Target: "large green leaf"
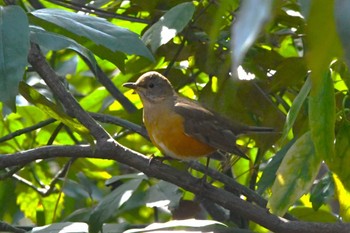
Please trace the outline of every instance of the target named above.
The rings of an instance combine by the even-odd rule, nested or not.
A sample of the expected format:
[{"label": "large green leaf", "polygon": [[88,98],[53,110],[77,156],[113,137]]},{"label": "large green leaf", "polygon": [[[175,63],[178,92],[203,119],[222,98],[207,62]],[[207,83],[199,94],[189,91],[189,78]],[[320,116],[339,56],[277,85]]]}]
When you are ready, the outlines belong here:
[{"label": "large green leaf", "polygon": [[[311,136],[315,147],[316,156],[324,160],[330,164],[334,162],[334,154],[335,124],[335,98],[333,82],[330,72],[326,72],[323,76],[319,77],[317,83],[313,82],[314,80],[312,78],[312,85],[309,98],[309,123],[311,132]],[[314,75],[312,72],[311,77]]]},{"label": "large green leaf", "polygon": [[262,29],[271,17],[271,12],[273,0],[259,1],[261,0],[246,0],[243,1],[238,14],[237,18],[234,23],[232,29],[231,37],[232,37],[231,45],[233,52],[233,70],[235,70],[241,63],[246,53],[250,47],[255,41]]},{"label": "large green leaf", "polygon": [[339,38],[336,32],[334,13],[334,0],[321,0],[317,1],[312,1],[307,22],[307,38],[308,52],[306,55],[308,65],[311,70],[311,88],[309,100],[309,121],[312,139],[314,143],[316,155],[330,164],[334,161],[334,141],[335,137],[334,133],[335,121],[335,100],[333,82],[330,74],[329,67],[332,60],[341,53]]},{"label": "large green leaf", "polygon": [[0,101],[4,102],[9,107],[14,111],[15,109],[15,97],[18,92],[18,84],[22,78],[27,64],[27,57],[29,49],[29,26],[27,17],[23,9],[17,6],[8,6],[4,7],[0,6],[0,82]]},{"label": "large green leaf", "polygon": [[152,51],[155,52],[157,48],[166,43],[173,38],[180,32],[181,32],[191,19],[195,10],[194,4],[190,2],[186,2],[176,6],[171,9],[165,14],[154,24],[144,33],[142,39],[146,45],[150,45]]},{"label": "large green leaf", "polygon": [[310,132],[307,132],[296,141],[290,149],[289,149],[276,173],[276,179],[272,187],[272,193],[268,201],[268,207],[275,215],[283,216],[291,205],[292,205],[304,194],[308,191],[313,183],[315,178],[318,173],[322,160],[315,155],[314,147],[311,138]]},{"label": "large green leaf", "polygon": [[90,64],[90,65],[94,70],[96,73],[97,71],[96,67],[97,63],[92,52],[87,49],[79,44],[75,41],[62,35],[46,31],[40,28],[31,26],[33,27],[30,27],[30,37],[31,41],[49,50],[55,50],[55,51],[64,49],[66,48],[71,49],[75,51],[85,58]]},{"label": "large green leaf", "polygon": [[117,214],[117,210],[126,202],[127,202],[137,188],[141,183],[144,177],[140,175],[140,178],[133,179],[126,182],[114,190],[109,194],[102,199],[92,212],[90,216],[89,223],[89,232],[94,233],[98,233],[101,228],[104,222]]},{"label": "large green leaf", "polygon": [[120,51],[129,54],[134,54],[146,57],[151,60],[154,60],[153,56],[140,39],[138,35],[126,29],[117,26],[101,18],[69,12],[57,9],[42,9],[31,12],[34,16],[42,19],[57,25],[77,35],[88,38],[95,43],[106,47],[113,51]]}]

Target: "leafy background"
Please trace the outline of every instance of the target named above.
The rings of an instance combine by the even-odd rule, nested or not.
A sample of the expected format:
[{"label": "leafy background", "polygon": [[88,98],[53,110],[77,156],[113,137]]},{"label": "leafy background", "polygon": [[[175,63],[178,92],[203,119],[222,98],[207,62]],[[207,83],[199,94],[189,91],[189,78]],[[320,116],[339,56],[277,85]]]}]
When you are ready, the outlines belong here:
[{"label": "leafy background", "polygon": [[[38,44],[50,65],[86,112],[99,113],[101,125],[118,143],[147,155],[160,153],[148,140],[142,125],[142,106],[138,96],[122,87],[123,82],[134,81],[145,71],[156,70],[166,75],[179,93],[200,102],[226,116],[249,125],[268,126],[275,128],[278,133],[267,135],[250,135],[242,137],[237,141],[252,160],[248,161],[234,159],[225,167],[217,161],[211,162],[211,167],[224,172],[268,200],[267,206],[272,213],[281,216],[287,213],[302,221],[328,222],[349,221],[349,151],[348,90],[350,83],[348,67],[350,61],[349,30],[350,3],[344,0],[284,1],[233,0],[211,1],[168,1],[160,0],[140,1],[136,0],[124,1],[52,1],[0,1],[0,97],[2,113],[0,132],[0,152],[3,158],[17,152],[49,145],[66,145],[93,144],[93,138],[86,127],[62,107],[62,102],[28,63],[27,58],[32,43]],[[12,225],[39,226],[62,222],[51,226],[57,232],[67,225],[85,232],[98,232],[103,225],[105,232],[117,232],[144,227],[154,222],[163,222],[157,227],[209,229],[219,230],[241,226],[256,232],[267,232],[265,228],[253,222],[242,226],[227,216],[220,218],[200,204],[201,198],[173,184],[146,176],[133,168],[111,160],[54,158],[39,160],[20,167],[8,167],[0,169],[0,219]],[[170,162],[173,167],[186,171],[186,166],[180,162]],[[203,219],[199,220],[170,222],[171,219]],[[101,120],[111,115],[115,117],[111,121]],[[195,170],[189,170],[194,176],[201,177]],[[213,181],[217,187],[224,188],[222,184]]]}]

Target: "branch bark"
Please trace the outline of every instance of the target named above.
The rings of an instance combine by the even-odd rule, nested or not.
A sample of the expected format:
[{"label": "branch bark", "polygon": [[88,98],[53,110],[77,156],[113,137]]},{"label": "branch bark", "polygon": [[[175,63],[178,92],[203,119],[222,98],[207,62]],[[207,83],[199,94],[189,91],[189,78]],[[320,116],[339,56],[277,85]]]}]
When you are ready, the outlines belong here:
[{"label": "branch bark", "polygon": [[331,233],[335,232],[340,233],[350,232],[350,224],[336,223],[317,223],[311,222],[291,221],[271,214],[265,209],[243,200],[225,190],[217,188],[209,184],[202,185],[197,178],[193,177],[190,173],[178,170],[155,159],[150,165],[148,157],[128,149],[120,145],[112,139],[99,142],[96,146],[85,145],[87,146],[48,146],[20,152],[13,154],[0,157],[0,170],[12,166],[24,165],[38,159],[45,159],[59,157],[65,157],[80,158],[84,157],[106,159],[110,159],[133,167],[149,176],[167,181],[205,198],[231,211],[238,212],[242,216],[255,222],[269,229],[274,232],[293,233],[305,232],[314,233]]}]

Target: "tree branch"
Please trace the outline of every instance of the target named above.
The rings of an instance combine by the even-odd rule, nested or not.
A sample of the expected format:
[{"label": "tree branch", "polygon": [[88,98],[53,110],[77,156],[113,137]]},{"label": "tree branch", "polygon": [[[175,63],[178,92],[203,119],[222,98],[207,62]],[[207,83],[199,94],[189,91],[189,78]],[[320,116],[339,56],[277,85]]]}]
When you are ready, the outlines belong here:
[{"label": "tree branch", "polygon": [[135,168],[140,171],[144,172],[146,175],[167,181],[205,198],[231,211],[237,212],[242,216],[255,222],[275,232],[292,233],[304,232],[315,233],[329,233],[334,232],[341,233],[350,232],[350,224],[336,223],[318,223],[308,222],[290,221],[271,214],[265,209],[243,200],[225,190],[217,188],[209,184],[202,185],[197,178],[193,177],[190,173],[178,170],[168,165],[162,163],[156,160],[149,164],[149,159],[143,155],[132,151],[120,145],[112,140],[107,140],[101,142],[95,146],[47,146],[0,157],[0,170],[12,166],[24,165],[38,159],[45,159],[59,157],[66,157],[79,158],[84,157],[106,159],[111,159]]}]

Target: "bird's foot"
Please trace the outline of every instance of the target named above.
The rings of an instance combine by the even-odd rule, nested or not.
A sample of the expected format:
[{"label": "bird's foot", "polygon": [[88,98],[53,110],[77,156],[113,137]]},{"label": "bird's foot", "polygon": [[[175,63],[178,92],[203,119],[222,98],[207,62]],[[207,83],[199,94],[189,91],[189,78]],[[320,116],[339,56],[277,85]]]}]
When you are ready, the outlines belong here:
[{"label": "bird's foot", "polygon": [[171,160],[175,160],[177,159],[167,156],[159,157],[161,156],[155,156],[153,153],[150,157],[149,161],[149,165],[151,165],[151,163],[155,160],[160,161],[162,163],[167,160],[169,161]]}]

